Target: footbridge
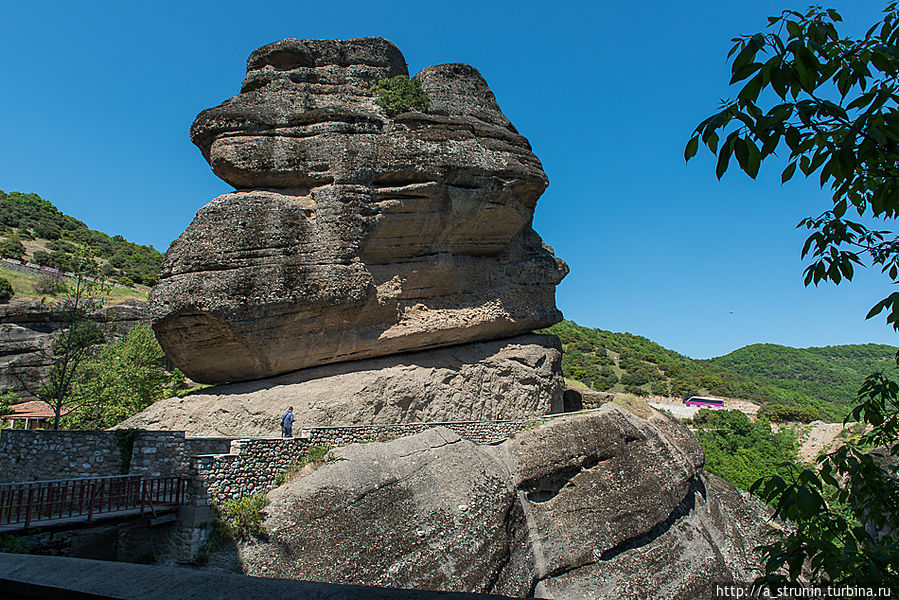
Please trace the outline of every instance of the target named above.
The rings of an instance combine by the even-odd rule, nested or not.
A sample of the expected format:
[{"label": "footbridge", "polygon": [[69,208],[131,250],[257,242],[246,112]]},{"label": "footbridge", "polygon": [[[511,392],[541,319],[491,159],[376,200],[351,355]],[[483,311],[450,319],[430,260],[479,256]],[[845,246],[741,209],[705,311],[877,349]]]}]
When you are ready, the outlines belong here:
[{"label": "footbridge", "polygon": [[159,521],[173,520],[175,508],[186,503],[187,477],[147,477],[140,475],[109,476],[8,483],[0,484],[0,533],[28,529],[35,526],[48,527],[127,517],[147,517]]}]

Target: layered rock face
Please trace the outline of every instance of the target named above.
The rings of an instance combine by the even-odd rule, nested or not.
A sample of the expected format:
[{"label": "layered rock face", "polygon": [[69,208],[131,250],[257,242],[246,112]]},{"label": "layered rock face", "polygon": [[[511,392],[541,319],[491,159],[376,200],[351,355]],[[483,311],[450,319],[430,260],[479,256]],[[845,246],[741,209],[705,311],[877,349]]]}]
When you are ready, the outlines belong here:
[{"label": "layered rock face", "polygon": [[556,337],[547,335],[523,335],[504,340],[475,343],[312,368],[262,380],[220,386],[184,397],[161,400],[116,427],[123,428],[182,430],[193,436],[276,436],[280,434],[280,418],[288,406],[292,406],[301,426],[384,424],[411,422],[440,422],[466,420],[516,419],[562,411],[561,345]]},{"label": "layered rock face", "polygon": [[511,336],[555,323],[562,318],[554,303],[554,290],[568,270],[530,227],[535,206],[548,181],[528,143],[502,113],[486,82],[474,68],[460,63],[428,67],[414,77],[431,97],[431,109],[388,117],[369,88],[380,79],[408,74],[403,56],[393,44],[379,37],[346,40],[285,40],[260,48],[250,56],[241,93],[198,116],[190,133],[217,175],[239,190],[209,202],[167,253],[158,284],[151,297],[153,324],[160,343],[178,367],[196,381],[221,382],[263,378],[313,366]]},{"label": "layered rock face", "polygon": [[757,566],[752,548],[765,540],[770,509],[716,477],[702,474],[703,453],[685,426],[653,410],[647,421],[609,403],[596,412],[561,418],[517,435],[499,446],[475,446],[442,427],[388,443],[347,446],[334,452],[340,459],[269,493],[265,537],[239,545],[240,564],[249,575],[410,588],[493,593],[554,598],[682,598],[713,597],[709,582],[750,581]]},{"label": "layered rock face", "polygon": [[[38,399],[34,394],[41,386],[42,377],[53,363],[50,347],[53,341],[67,324],[62,320],[58,307],[37,301],[13,301],[8,303],[0,303],[0,390],[9,389],[16,393],[24,400]],[[97,320],[113,341],[126,334],[138,322],[149,323],[149,311],[146,303],[134,299],[118,304],[106,306],[97,315]]]}]

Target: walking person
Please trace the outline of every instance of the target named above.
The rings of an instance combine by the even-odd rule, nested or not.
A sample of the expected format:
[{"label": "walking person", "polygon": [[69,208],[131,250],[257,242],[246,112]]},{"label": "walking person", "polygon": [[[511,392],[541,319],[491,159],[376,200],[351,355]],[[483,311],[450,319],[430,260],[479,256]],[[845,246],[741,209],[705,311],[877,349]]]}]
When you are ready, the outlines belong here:
[{"label": "walking person", "polygon": [[294,420],[293,409],[291,405],[283,416],[281,421],[282,435],[283,438],[292,438],[292,427]]}]

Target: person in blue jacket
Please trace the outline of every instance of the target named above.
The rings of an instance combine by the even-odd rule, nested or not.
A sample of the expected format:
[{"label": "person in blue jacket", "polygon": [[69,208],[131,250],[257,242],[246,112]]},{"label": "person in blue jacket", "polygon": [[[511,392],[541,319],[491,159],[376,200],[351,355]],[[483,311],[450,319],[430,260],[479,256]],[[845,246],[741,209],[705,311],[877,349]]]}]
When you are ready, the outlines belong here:
[{"label": "person in blue jacket", "polygon": [[294,416],[292,412],[293,408],[289,407],[286,413],[283,415],[281,423],[282,431],[282,437],[287,438],[292,437],[292,427],[294,420]]}]

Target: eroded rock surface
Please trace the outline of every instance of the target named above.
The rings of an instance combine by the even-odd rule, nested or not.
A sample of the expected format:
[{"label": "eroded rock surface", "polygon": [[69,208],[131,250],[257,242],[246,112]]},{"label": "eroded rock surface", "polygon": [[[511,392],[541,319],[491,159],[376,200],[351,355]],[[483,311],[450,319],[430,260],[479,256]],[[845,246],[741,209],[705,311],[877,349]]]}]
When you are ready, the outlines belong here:
[{"label": "eroded rock surface", "polygon": [[160,400],[118,426],[127,428],[182,430],[193,436],[279,436],[280,417],[288,406],[293,406],[297,428],[304,426],[528,418],[562,411],[561,347],[554,335],[526,335],[504,340],[478,343],[312,368],[274,378],[215,387],[186,397]]},{"label": "eroded rock surface", "polygon": [[[66,323],[61,321],[59,310],[50,304],[34,301],[13,301],[0,304],[0,390],[9,389],[16,393],[24,400],[36,399],[35,393],[41,386],[41,379],[53,362],[50,346]],[[136,300],[129,301],[104,307],[97,315],[97,319],[112,340],[119,338],[139,322],[149,323],[149,312],[147,303]]]},{"label": "eroded rock surface", "polygon": [[264,537],[239,546],[240,561],[247,574],[335,582],[557,598],[681,598],[710,597],[710,581],[751,581],[757,563],[751,549],[765,539],[769,510],[761,503],[713,476],[702,474],[703,454],[695,439],[682,425],[656,412],[646,421],[611,403],[596,411],[553,420],[497,446],[476,446],[442,427],[384,444],[350,445],[334,452],[340,460],[270,492]]},{"label": "eroded rock surface", "polygon": [[168,355],[191,378],[205,383],[257,379],[312,366],[511,336],[560,321],[553,291],[568,269],[530,227],[535,205],[548,181],[528,143],[505,117],[479,71],[463,63],[427,67],[415,77],[431,97],[431,109],[388,117],[369,88],[380,79],[408,73],[401,51],[382,37],[347,40],[285,40],[260,48],[251,55],[240,94],[198,116],[190,133],[217,175],[239,190],[209,202],[167,253],[157,287],[151,297],[155,333]]}]

